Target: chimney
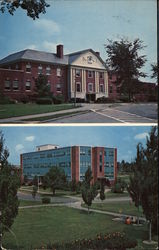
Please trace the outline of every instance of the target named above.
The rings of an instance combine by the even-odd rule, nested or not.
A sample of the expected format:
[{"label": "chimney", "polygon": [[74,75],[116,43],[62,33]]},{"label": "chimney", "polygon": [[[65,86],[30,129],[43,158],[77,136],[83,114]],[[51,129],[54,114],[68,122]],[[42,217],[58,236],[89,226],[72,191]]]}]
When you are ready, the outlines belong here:
[{"label": "chimney", "polygon": [[100,56],[100,52],[96,51],[97,56],[101,57]]},{"label": "chimney", "polygon": [[59,58],[63,58],[63,45],[57,45],[57,51],[56,56]]}]

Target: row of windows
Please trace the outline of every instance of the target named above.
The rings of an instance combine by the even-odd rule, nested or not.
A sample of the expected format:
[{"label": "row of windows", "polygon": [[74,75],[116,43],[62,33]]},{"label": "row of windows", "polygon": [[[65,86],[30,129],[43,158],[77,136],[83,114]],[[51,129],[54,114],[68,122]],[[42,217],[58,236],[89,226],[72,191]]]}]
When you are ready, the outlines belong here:
[{"label": "row of windows", "polygon": [[[82,86],[81,82],[76,82],[76,92],[82,92]],[[88,83],[88,92],[93,92],[93,83]],[[100,84],[99,87],[99,92],[102,92],[103,94],[104,90],[104,84]]]},{"label": "row of windows", "polygon": [[[14,80],[12,83],[8,78],[6,81],[5,79],[4,85],[4,89],[8,91],[12,89],[16,91],[20,90],[19,89],[19,84],[20,86],[19,80]],[[29,80],[27,80],[25,84],[25,89],[26,91],[30,91],[31,89],[31,81]],[[56,90],[57,92],[61,92],[62,90],[62,86],[64,86],[60,83],[59,83],[57,84],[56,85]],[[48,85],[50,88],[50,81],[48,81]]]},{"label": "row of windows", "polygon": [[[82,70],[80,69],[76,69],[75,72],[76,77],[81,77]],[[94,71],[88,71],[88,78],[93,78],[94,76]],[[98,72],[99,74],[99,78],[102,79],[104,78],[104,72]]]},{"label": "row of windows", "polygon": [[[48,65],[45,69],[45,73],[46,75],[50,75],[51,73],[51,67],[49,66]],[[43,73],[44,70],[42,65],[39,65],[38,68],[38,74],[43,74],[44,72]],[[59,78],[62,74],[62,72],[61,68],[57,68],[56,70],[56,74]],[[27,73],[31,73],[31,71],[32,69],[30,64],[27,64],[26,67],[26,71]]]}]

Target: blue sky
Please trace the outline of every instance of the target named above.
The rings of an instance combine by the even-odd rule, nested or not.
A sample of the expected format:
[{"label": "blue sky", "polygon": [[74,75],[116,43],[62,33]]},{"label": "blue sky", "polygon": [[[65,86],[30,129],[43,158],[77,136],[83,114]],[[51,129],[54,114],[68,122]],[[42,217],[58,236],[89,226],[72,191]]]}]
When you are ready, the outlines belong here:
[{"label": "blue sky", "polygon": [[[45,15],[41,15],[39,20],[34,21],[25,15],[23,10],[19,10],[12,16],[6,13],[4,14],[0,14],[0,58],[2,58],[13,52],[29,48],[52,52],[55,52],[56,45],[60,43],[64,44],[64,49],[65,53],[91,48],[96,51],[100,51],[103,60],[107,59],[104,46],[108,39],[118,40],[121,37],[126,37],[130,40],[134,40],[136,38],[140,38],[147,47],[144,50],[142,54],[146,54],[148,60],[144,69],[145,72],[150,75],[150,64],[157,61],[157,12],[156,8],[157,2],[156,0],[78,0],[54,0],[47,0],[51,6],[47,9],[47,13]],[[145,81],[152,81],[151,77],[147,77]]]},{"label": "blue sky", "polygon": [[141,141],[145,146],[146,137],[150,131],[151,127],[149,126],[47,126],[0,126],[0,130],[3,132],[5,140],[5,144],[8,148],[10,153],[9,162],[13,164],[19,164],[20,154],[23,153],[35,151],[36,146],[46,144],[56,144],[62,147],[64,146],[79,145],[86,145],[112,147],[116,147],[118,152],[118,161],[124,160],[130,162],[134,159],[136,152],[136,145]]}]

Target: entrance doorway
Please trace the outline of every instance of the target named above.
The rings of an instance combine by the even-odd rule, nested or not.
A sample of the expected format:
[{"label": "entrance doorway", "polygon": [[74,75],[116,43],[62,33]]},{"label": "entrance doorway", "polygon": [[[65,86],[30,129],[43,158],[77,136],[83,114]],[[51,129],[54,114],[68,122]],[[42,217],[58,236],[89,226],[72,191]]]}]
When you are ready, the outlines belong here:
[{"label": "entrance doorway", "polygon": [[87,94],[86,95],[86,100],[89,102],[94,102],[95,100],[95,94],[91,94],[93,93],[89,94],[91,93]]}]

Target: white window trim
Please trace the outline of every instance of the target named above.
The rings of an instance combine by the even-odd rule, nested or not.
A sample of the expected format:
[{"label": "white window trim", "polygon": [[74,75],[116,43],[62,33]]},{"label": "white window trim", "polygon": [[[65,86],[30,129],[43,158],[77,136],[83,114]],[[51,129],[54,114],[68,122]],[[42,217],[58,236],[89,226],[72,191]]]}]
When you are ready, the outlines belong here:
[{"label": "white window trim", "polygon": [[[76,91],[77,93],[81,93],[82,91],[82,87],[81,82],[76,82]],[[80,91],[77,91],[77,85],[80,85]]]},{"label": "white window trim", "polygon": [[[92,93],[93,91],[93,83],[88,83],[88,92]],[[92,88],[92,90],[90,90],[90,85]]]},{"label": "white window trim", "polygon": [[[88,70],[88,78],[93,78],[93,71],[92,70]],[[89,76],[89,74],[91,71],[91,76]]]}]

